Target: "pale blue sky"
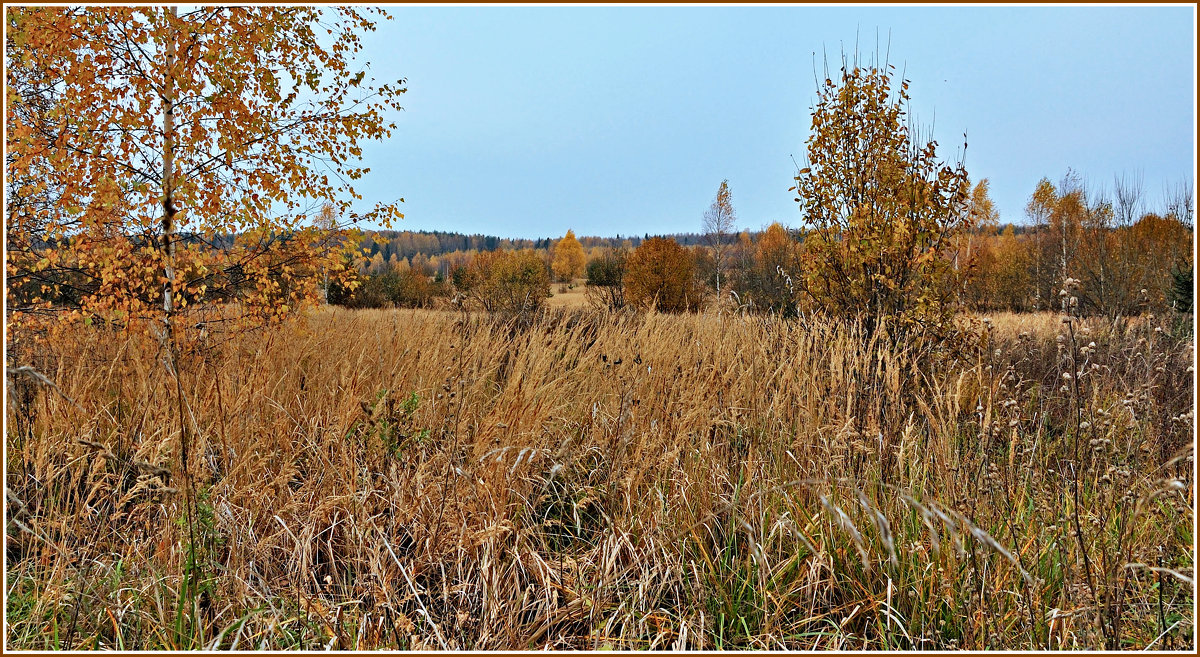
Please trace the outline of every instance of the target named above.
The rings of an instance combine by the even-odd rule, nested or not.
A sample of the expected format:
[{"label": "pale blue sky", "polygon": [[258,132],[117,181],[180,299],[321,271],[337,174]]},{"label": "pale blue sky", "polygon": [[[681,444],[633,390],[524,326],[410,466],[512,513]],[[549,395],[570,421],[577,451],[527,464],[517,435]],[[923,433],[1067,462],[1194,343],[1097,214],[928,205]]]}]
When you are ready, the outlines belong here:
[{"label": "pale blue sky", "polygon": [[775,220],[798,227],[802,220],[788,190],[794,172],[791,155],[801,160],[816,88],[813,77],[814,55],[853,49],[857,31],[861,51],[873,52],[878,27],[882,49],[891,33],[891,61],[906,70],[919,123],[934,121],[941,153],[951,157],[968,131],[967,167],[974,179],[988,177],[1003,221],[1023,221],[1023,205],[1041,176],[1058,180],[1070,166],[1094,182],[1110,183],[1115,173],[1141,171],[1149,194],[1156,200],[1165,184],[1193,179],[1195,151],[1195,19],[1192,7],[991,8],[787,7],[393,7],[393,17],[364,40],[375,78],[407,77],[408,89],[392,140],[368,145],[363,158],[372,171],[360,187],[367,201],[405,197],[403,229],[447,230],[517,237],[559,236],[572,227],[580,236],[697,231],[722,178],[729,178],[740,227],[758,229]]}]

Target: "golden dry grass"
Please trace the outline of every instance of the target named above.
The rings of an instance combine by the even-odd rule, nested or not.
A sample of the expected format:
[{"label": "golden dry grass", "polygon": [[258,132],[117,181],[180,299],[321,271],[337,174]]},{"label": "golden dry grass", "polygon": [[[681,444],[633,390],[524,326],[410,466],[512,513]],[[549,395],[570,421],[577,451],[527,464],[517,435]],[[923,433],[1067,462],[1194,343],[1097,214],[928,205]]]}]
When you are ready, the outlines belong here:
[{"label": "golden dry grass", "polygon": [[552,296],[543,302],[545,307],[553,309],[580,309],[585,308],[589,305],[586,292],[586,280],[577,278],[570,287],[564,283],[555,283],[551,285]]},{"label": "golden dry grass", "polygon": [[[476,315],[428,311],[322,311],[287,326],[225,338],[215,334],[182,360],[197,511],[188,523],[173,388],[154,340],[86,328],[46,345],[14,351],[57,385],[57,391],[20,375],[11,380],[8,417],[8,646],[12,648],[732,648],[1188,648],[1194,645],[1192,338],[1184,329],[1143,321],[1116,331],[1099,322],[997,317],[979,348],[917,364],[908,350],[839,325],[723,315],[551,313],[524,327]],[[1077,387],[1062,388],[1062,372],[1083,372]]]}]

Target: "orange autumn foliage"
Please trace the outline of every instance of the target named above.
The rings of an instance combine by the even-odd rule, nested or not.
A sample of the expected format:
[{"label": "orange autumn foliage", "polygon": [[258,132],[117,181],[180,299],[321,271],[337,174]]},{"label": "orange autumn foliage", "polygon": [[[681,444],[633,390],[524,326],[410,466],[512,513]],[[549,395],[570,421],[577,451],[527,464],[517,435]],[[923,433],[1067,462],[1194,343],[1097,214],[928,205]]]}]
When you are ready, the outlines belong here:
[{"label": "orange autumn foliage", "polygon": [[647,307],[654,307],[661,311],[678,312],[690,310],[699,306],[702,293],[694,278],[694,263],[691,253],[672,239],[653,237],[641,243],[630,255],[626,261],[626,270],[623,279],[626,297],[631,304]]},{"label": "orange autumn foliage", "polygon": [[312,210],[327,205],[351,224],[367,219],[385,226],[400,215],[396,203],[380,203],[361,215],[353,212],[354,182],[369,171],[356,165],[363,141],[389,137],[404,80],[378,84],[353,64],[363,33],[374,29],[374,10],[265,7],[203,7],[187,11],[145,7],[24,7],[8,11],[8,211],[10,327],[45,318],[112,322],[123,326],[219,301],[236,316],[271,320],[317,298],[316,275],[338,275],[343,232],[337,226],[311,226]]}]

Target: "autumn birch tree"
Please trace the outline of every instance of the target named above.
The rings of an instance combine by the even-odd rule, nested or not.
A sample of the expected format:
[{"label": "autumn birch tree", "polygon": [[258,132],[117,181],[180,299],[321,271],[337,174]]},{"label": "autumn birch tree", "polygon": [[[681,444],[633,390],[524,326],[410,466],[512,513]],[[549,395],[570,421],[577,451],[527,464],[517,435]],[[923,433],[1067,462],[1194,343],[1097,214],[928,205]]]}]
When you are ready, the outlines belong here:
[{"label": "autumn birch tree", "polygon": [[708,244],[714,259],[716,291],[719,297],[721,292],[721,284],[729,249],[728,238],[735,228],[736,224],[736,214],[732,204],[728,180],[723,180],[711,205],[704,215],[703,225],[705,233],[705,239]]},{"label": "autumn birch tree", "polygon": [[583,274],[586,263],[586,258],[581,245],[575,236],[572,230],[568,230],[565,236],[555,244],[551,268],[554,275],[561,281],[569,281]]},{"label": "autumn birch tree", "polygon": [[10,205],[7,216],[10,291],[18,290],[12,324],[38,313],[126,322],[160,313],[167,321],[185,306],[217,298],[238,300],[238,308],[269,318],[286,314],[315,295],[316,285],[300,278],[319,269],[298,261],[308,252],[296,245],[318,237],[307,218],[328,202],[352,224],[366,219],[384,225],[401,216],[395,203],[380,203],[360,214],[353,182],[369,171],[356,165],[363,141],[386,138],[394,127],[386,114],[397,108],[403,80],[378,84],[355,61],[363,33],[374,29],[373,11],[356,8],[216,7],[195,9],[30,7],[7,11],[9,191],[37,202]]},{"label": "autumn birch tree", "polygon": [[1032,247],[1035,255],[1032,260],[1033,302],[1034,311],[1051,309],[1054,297],[1049,280],[1051,269],[1046,257],[1050,217],[1056,206],[1058,198],[1056,187],[1046,178],[1041,178],[1026,205],[1025,212],[1032,225]]},{"label": "autumn birch tree", "polygon": [[322,234],[306,219],[327,203],[343,216],[387,225],[400,214],[395,203],[381,203],[358,215],[353,203],[361,199],[352,184],[368,171],[357,165],[362,141],[386,138],[394,127],[386,113],[398,109],[403,80],[378,84],[355,61],[363,33],[374,29],[373,11],[355,8],[251,7],[201,7],[182,13],[175,7],[46,7],[6,9],[8,191],[25,201],[6,206],[10,357],[14,330],[63,326],[75,319],[151,329],[162,340],[179,423],[178,456],[189,536],[185,592],[195,594],[196,507],[188,455],[198,424],[184,397],[179,346],[185,324],[175,320],[189,306],[230,309],[235,319],[276,320],[316,297],[320,258],[327,250],[313,247]]}]

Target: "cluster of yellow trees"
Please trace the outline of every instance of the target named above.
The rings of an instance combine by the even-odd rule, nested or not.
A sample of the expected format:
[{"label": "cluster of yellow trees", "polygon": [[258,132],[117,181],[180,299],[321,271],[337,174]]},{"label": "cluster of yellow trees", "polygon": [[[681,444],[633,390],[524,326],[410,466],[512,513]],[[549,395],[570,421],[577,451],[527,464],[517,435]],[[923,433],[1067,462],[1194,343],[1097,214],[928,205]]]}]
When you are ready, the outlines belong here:
[{"label": "cluster of yellow trees", "polygon": [[1026,207],[1029,224],[1019,228],[1010,224],[1001,228],[993,221],[984,221],[967,242],[960,243],[959,258],[971,268],[965,287],[965,302],[980,310],[1038,311],[1060,309],[1059,293],[1067,277],[1080,281],[1077,294],[1081,312],[1115,316],[1171,308],[1189,312],[1191,303],[1193,209],[1190,190],[1183,186],[1167,197],[1162,207],[1154,211],[1144,210],[1139,185],[1126,179],[1117,179],[1113,196],[1085,188],[1077,174],[1070,172],[1056,185],[1044,178],[1037,186]]},{"label": "cluster of yellow trees", "polygon": [[[1076,312],[1116,316],[1171,309],[1191,311],[1192,241],[1191,207],[1187,189],[1183,189],[1158,212],[1142,212],[1129,204],[1126,190],[1122,190],[1123,203],[1115,203],[1096,193],[1088,194],[1074,174],[1068,174],[1057,186],[1043,179],[1029,198],[1030,225],[1000,225],[984,179],[973,187],[968,208],[972,228],[957,234],[941,260],[960,302],[946,305],[982,311],[1061,311],[1060,291],[1068,277],[1078,281]],[[588,265],[589,284],[601,287],[622,286],[624,296],[609,295],[610,305],[655,305],[666,310],[693,309],[711,300],[731,301],[745,308],[790,315],[817,307],[805,290],[801,278],[825,271],[813,246],[822,242],[818,230],[787,229],[776,222],[756,236],[743,230],[721,248],[683,247],[670,240],[653,239],[634,250],[614,249],[597,254]],[[716,259],[722,259],[723,295],[715,296]],[[614,263],[627,263],[618,274],[613,274]],[[593,270],[601,274],[602,280],[593,280]]]},{"label": "cluster of yellow trees", "polygon": [[385,261],[379,251],[369,257],[348,257],[347,268],[357,271],[348,285],[340,282],[332,287],[328,300],[332,303],[354,307],[421,307],[430,305],[435,299],[458,297],[463,302],[470,302],[488,311],[521,311],[537,309],[549,295],[552,279],[568,282],[583,276],[587,258],[584,248],[569,229],[567,234],[549,249],[500,249],[464,252],[458,251],[431,257],[419,253],[408,259],[393,256]]}]

